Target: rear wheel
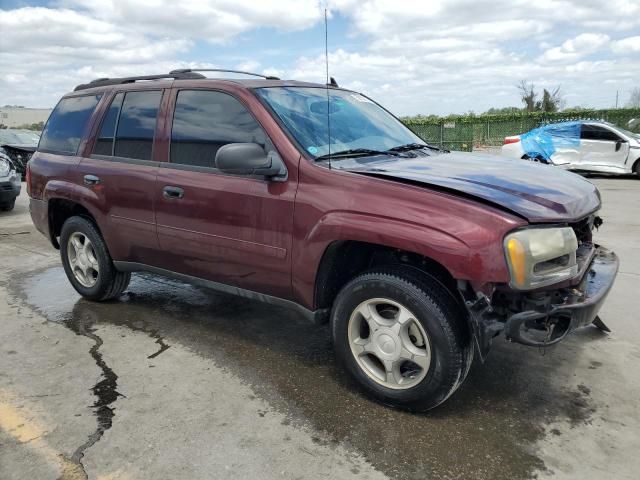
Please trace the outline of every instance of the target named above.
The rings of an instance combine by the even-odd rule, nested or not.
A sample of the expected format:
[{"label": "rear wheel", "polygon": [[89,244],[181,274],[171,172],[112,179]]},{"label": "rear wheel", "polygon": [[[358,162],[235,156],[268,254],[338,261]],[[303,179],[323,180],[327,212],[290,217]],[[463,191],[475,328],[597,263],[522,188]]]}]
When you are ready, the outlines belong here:
[{"label": "rear wheel", "polygon": [[340,292],[335,302],[331,318],[334,346],[338,360],[365,391],[385,404],[416,411],[424,411],[435,407],[446,400],[464,381],[473,357],[473,348],[462,310],[448,291],[435,279],[408,269],[373,270],[352,280]]},{"label": "rear wheel", "polygon": [[84,297],[91,300],[102,301],[117,298],[128,286],[130,279],[130,273],[120,272],[116,270],[102,237],[93,223],[88,219],[78,216],[67,219],[62,227],[60,238],[60,249],[62,262],[67,276],[73,287]]}]

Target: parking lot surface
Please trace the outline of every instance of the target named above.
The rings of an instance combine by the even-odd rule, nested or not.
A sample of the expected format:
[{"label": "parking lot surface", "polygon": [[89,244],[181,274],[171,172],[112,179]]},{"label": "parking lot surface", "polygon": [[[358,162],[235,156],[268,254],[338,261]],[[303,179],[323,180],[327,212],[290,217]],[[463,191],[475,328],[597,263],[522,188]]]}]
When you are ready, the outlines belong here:
[{"label": "parking lot surface", "polygon": [[589,326],[556,347],[540,351],[498,340],[485,364],[475,363],[465,384],[446,404],[427,414],[412,414],[383,407],[363,396],[334,364],[328,327],[311,326],[291,311],[232,297],[160,277],[135,275],[126,293],[117,301],[100,304],[82,300],[66,280],[58,254],[31,225],[26,195],[21,195],[14,211],[0,216],[0,479],[153,479],[302,478],[415,479],[636,478],[640,467],[640,321],[637,304],[640,275],[640,180],[629,178],[592,178],[602,191],[604,223],[595,239],[618,253],[622,271],[600,315],[613,331],[609,336]]}]

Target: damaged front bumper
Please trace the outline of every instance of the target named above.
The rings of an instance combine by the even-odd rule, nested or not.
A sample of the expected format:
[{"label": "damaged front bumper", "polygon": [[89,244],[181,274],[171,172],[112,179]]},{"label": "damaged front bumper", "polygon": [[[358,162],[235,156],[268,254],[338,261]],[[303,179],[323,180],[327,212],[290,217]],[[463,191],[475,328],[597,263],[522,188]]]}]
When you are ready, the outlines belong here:
[{"label": "damaged front bumper", "polygon": [[15,179],[9,180],[9,177],[0,179],[0,203],[4,203],[12,201],[20,194],[21,189],[21,185],[19,179]]},{"label": "damaged front bumper", "polygon": [[529,346],[540,347],[550,346],[559,342],[577,328],[591,324],[596,317],[614,282],[619,266],[618,257],[612,252],[603,247],[595,246],[591,260],[578,284],[572,287],[526,294],[526,298],[521,303],[527,307],[515,313],[511,312],[506,314],[492,302],[466,302],[472,319],[478,350],[483,360],[491,347],[491,339],[503,331],[508,340]]}]

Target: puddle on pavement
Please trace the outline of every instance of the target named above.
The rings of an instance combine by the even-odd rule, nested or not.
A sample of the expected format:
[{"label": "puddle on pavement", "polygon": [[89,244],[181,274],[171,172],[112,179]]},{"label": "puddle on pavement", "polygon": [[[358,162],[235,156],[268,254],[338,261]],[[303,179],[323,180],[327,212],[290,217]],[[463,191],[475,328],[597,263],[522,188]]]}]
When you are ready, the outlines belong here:
[{"label": "puddle on pavement", "polygon": [[[543,434],[543,424],[559,417],[579,423],[587,420],[593,411],[587,395],[551,384],[557,362],[571,363],[581,347],[580,342],[564,344],[565,356],[549,351],[545,357],[537,350],[498,341],[485,364],[475,363],[464,385],[445,404],[426,414],[413,414],[384,407],[363,396],[335,364],[331,347],[329,329],[308,324],[291,311],[220,294],[172,280],[145,274],[134,275],[127,291],[117,302],[93,303],[81,299],[68,283],[61,266],[35,273],[14,288],[14,293],[52,321],[71,327],[79,325],[88,332],[97,324],[126,326],[155,338],[159,348],[157,352],[131,352],[132,357],[161,359],[165,348],[188,348],[228,370],[250,385],[256,394],[287,415],[287,423],[307,425],[319,432],[314,442],[332,445],[341,443],[358,451],[377,468],[393,478],[406,479],[439,478],[509,479],[530,478],[533,471],[544,468],[543,462],[534,455],[533,445]],[[115,371],[107,409],[117,409],[117,376]],[[94,390],[98,399],[95,408],[99,418],[100,392]]]}]

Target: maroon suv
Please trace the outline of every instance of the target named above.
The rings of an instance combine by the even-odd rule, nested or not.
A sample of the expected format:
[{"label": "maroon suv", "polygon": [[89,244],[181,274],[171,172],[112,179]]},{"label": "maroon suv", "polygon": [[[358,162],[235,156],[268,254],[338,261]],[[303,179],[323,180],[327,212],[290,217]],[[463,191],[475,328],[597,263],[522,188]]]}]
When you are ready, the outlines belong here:
[{"label": "maroon suv", "polygon": [[425,143],[382,107],[364,95],[332,85],[285,81],[270,77],[253,80],[209,79],[194,70],[179,70],[166,75],[95,80],[64,96],[51,114],[27,172],[31,215],[36,226],[59,250],[68,279],[83,297],[98,301],[115,299],[127,288],[132,271],[152,272],[266,302],[290,306],[318,323],[330,320],[336,355],[358,384],[382,402],[415,410],[431,409],[446,400],[465,379],[475,353],[483,361],[494,337],[502,333],[510,340],[534,347],[555,344],[577,327],[593,323],[606,329],[596,316],[617,274],[617,256],[592,242],[592,228],[599,226],[600,195],[595,186],[580,176],[540,164],[441,150]]}]

